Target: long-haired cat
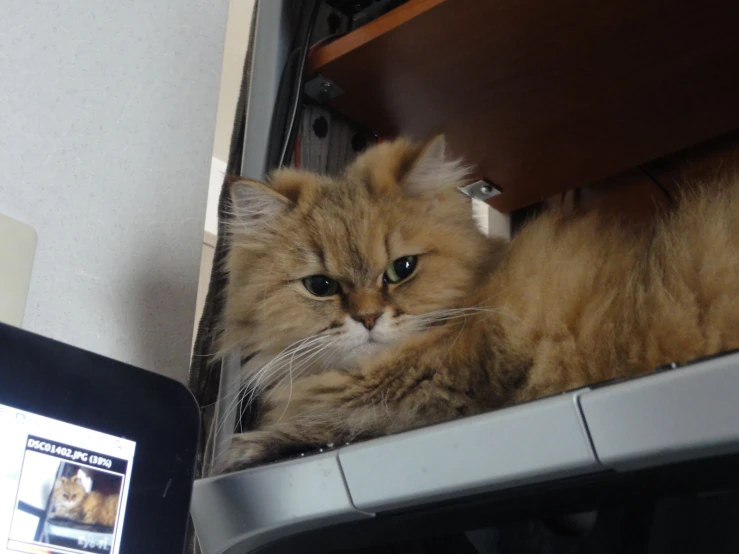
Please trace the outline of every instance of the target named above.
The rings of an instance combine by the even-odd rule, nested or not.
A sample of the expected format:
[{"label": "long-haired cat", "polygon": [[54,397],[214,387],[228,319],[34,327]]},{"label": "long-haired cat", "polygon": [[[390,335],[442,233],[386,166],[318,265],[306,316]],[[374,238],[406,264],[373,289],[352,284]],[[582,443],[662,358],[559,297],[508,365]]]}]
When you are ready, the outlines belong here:
[{"label": "long-haired cat", "polygon": [[119,494],[103,494],[94,490],[90,492],[87,491],[80,477],[76,476],[70,478],[61,477],[56,481],[51,500],[51,515],[82,523],[102,525],[112,527],[115,523],[119,500]]},{"label": "long-haired cat", "polygon": [[221,470],[237,469],[283,456],[296,448],[368,438],[487,411],[612,378],[644,374],[670,361],[682,361],[739,347],[739,191],[739,183],[712,183],[684,192],[676,209],[643,226],[627,226],[598,212],[570,216],[550,212],[529,224],[509,243],[484,237],[474,224],[468,199],[457,190],[466,177],[462,165],[445,157],[443,137],[419,146],[400,140],[375,146],[359,157],[339,179],[289,170],[278,171],[264,184],[243,180],[232,185],[233,221],[223,349],[237,348],[253,358],[243,367],[245,388],[262,401],[255,430],[234,436],[231,448],[219,461]]}]

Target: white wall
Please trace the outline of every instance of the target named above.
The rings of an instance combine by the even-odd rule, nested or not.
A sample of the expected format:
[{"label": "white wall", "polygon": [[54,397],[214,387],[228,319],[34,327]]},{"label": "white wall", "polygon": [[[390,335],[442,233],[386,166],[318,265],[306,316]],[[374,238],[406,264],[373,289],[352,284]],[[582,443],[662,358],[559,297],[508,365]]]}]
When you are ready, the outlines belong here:
[{"label": "white wall", "polygon": [[214,242],[217,234],[217,207],[224,174],[227,164],[236,107],[239,95],[246,51],[248,44],[255,0],[229,0],[228,16],[221,70],[221,77],[211,169],[207,211],[205,224],[206,242]]},{"label": "white wall", "polygon": [[140,366],[184,379],[187,374],[214,131],[227,8],[227,1],[203,2],[195,0],[81,0],[66,2],[36,0],[3,3],[0,21],[0,212],[32,225],[39,235],[24,323],[27,329]]},{"label": "white wall", "polygon": [[218,232],[218,207],[220,195],[227,166],[227,162],[214,156],[211,161],[206,213],[205,222],[205,235],[204,242],[215,246],[216,239]]},{"label": "white wall", "polygon": [[510,239],[510,220],[508,215],[499,212],[484,202],[473,198],[472,205],[473,216],[477,222],[480,229],[488,236]]},{"label": "white wall", "polygon": [[194,342],[208,289],[218,231],[218,203],[227,163],[237,101],[239,95],[245,57],[254,9],[255,0],[229,0],[228,17],[226,28],[215,134],[210,171],[209,185],[203,244],[199,274],[199,281],[193,338]]},{"label": "white wall", "polygon": [[213,240],[206,234],[206,240],[203,242],[199,272],[199,280],[197,292],[196,311],[196,316],[193,322],[193,331],[192,340],[193,346],[196,339],[201,316],[204,309],[206,299],[210,281],[215,253],[215,240]]},{"label": "white wall", "polygon": [[247,48],[255,0],[229,0],[224,49],[221,68],[221,78],[215,136],[213,148],[213,157],[225,162],[228,156],[234,116],[239,94],[245,54]]}]

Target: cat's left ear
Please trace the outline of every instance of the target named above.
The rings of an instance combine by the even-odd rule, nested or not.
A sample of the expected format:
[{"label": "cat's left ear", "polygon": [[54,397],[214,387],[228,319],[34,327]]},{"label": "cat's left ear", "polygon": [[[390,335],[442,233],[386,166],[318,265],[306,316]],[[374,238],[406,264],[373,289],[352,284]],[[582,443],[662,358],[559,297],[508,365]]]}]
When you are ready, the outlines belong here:
[{"label": "cat's left ear", "polygon": [[402,187],[409,196],[433,196],[445,189],[455,188],[462,185],[469,173],[469,168],[464,166],[460,160],[449,157],[446,146],[446,140],[444,135],[438,135],[422,145],[410,168],[402,179]]},{"label": "cat's left ear", "polygon": [[229,179],[229,184],[234,215],[247,229],[254,230],[262,229],[268,226],[280,216],[295,207],[298,203],[311,196],[317,185],[317,176],[308,172],[285,169],[280,169],[270,175],[266,184],[256,181],[239,177]]},{"label": "cat's left ear", "polygon": [[255,230],[269,226],[277,218],[291,208],[293,204],[290,200],[267,185],[253,180],[237,178],[229,183],[233,211],[236,220],[249,230]]}]

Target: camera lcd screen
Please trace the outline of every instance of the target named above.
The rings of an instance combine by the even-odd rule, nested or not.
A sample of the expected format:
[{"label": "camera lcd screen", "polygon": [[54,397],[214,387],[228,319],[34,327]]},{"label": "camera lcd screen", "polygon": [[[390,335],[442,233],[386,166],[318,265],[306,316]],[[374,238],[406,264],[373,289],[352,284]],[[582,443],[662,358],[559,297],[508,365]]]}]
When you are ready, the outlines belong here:
[{"label": "camera lcd screen", "polygon": [[125,518],[126,506],[136,446],[135,442],[0,404],[0,431],[4,452],[0,459],[0,552],[95,553],[118,554]]},{"label": "camera lcd screen", "polygon": [[188,389],[175,380],[36,335],[0,324],[0,553],[76,554],[81,553],[122,554],[154,554],[183,552],[199,431],[198,407]]}]

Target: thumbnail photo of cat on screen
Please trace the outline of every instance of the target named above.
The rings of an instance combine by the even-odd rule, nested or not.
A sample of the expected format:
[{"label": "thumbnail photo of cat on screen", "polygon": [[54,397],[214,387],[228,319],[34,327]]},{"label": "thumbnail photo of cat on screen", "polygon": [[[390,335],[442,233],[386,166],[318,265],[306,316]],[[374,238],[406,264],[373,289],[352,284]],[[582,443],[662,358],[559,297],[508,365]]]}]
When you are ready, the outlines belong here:
[{"label": "thumbnail photo of cat on screen", "polygon": [[37,451],[27,450],[24,458],[15,510],[9,538],[14,550],[36,552],[40,544],[53,552],[68,553],[72,551],[88,553],[109,553],[113,547],[124,475],[70,462]]}]

